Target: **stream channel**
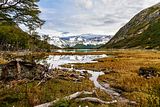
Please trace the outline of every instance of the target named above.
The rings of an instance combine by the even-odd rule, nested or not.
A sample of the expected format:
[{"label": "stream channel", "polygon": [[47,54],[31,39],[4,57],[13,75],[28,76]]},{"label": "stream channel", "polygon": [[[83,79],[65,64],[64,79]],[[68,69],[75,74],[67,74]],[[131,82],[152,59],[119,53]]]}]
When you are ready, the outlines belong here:
[{"label": "stream channel", "polygon": [[[105,88],[104,85],[103,85],[98,82],[98,77],[105,74],[103,73],[105,72],[100,71],[96,71],[80,69],[75,69],[74,66],[75,63],[94,63],[96,59],[108,57],[107,55],[103,54],[101,55],[50,55],[44,59],[43,59],[39,61],[38,62],[38,63],[48,65],[50,69],[52,69],[56,68],[61,69],[67,71],[67,70],[69,71],[73,71],[73,70],[77,72],[83,73],[83,71],[87,71],[91,76],[89,79],[94,83],[95,87],[100,89],[104,91],[112,97],[112,102],[128,102],[133,103],[131,102],[127,99],[121,96],[121,94],[115,89],[110,87],[109,84],[105,83]],[[60,66],[65,64],[71,64],[71,68],[66,68]]]}]

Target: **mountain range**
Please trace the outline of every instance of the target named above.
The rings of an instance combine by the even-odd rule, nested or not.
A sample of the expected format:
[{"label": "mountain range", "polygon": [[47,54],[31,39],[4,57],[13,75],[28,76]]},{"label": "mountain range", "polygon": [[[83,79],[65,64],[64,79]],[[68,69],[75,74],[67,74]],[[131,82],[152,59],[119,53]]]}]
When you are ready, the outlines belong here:
[{"label": "mountain range", "polygon": [[88,34],[74,35],[76,36],[60,37],[52,36],[52,37],[49,41],[48,40],[49,44],[45,41],[41,41],[36,35],[34,37],[21,30],[16,24],[10,25],[7,24],[3,22],[0,23],[0,50],[23,50],[28,49],[33,50],[31,49],[38,50],[44,50],[52,48],[81,48],[85,49],[88,48],[116,48],[121,49],[119,48],[127,49],[125,48],[152,49],[160,49],[160,3],[157,4],[144,10],[143,10],[132,18],[129,22],[118,31],[112,39],[112,35],[104,35]]},{"label": "mountain range", "polygon": [[127,24],[120,29],[110,41],[101,47],[102,48],[121,48],[125,49],[126,48],[151,49],[160,49],[160,3],[157,4],[153,6],[143,10],[132,18]]},{"label": "mountain range", "polygon": [[50,41],[49,42],[49,43],[61,48],[84,48],[82,49],[91,48],[97,48],[105,44],[110,40],[112,36],[110,35],[104,35],[88,34],[84,34],[80,35],[73,36],[63,37],[59,37],[55,36],[51,37]]}]

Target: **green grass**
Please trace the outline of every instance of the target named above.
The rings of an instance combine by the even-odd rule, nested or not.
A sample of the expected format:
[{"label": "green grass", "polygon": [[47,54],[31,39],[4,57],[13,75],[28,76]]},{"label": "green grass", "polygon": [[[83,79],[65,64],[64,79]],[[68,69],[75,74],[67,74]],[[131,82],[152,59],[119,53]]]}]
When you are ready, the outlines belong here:
[{"label": "green grass", "polygon": [[117,42],[118,43],[112,44],[111,44],[112,46],[110,47],[117,48],[132,48],[136,47],[150,49],[157,48],[155,49],[160,49],[160,29],[159,31],[160,25],[160,20],[159,20],[155,22],[154,21],[150,23],[150,25],[142,34],[135,36],[126,38]]},{"label": "green grass", "polygon": [[[37,87],[36,85],[37,85],[39,81],[34,81],[30,83],[24,84],[26,83],[19,83],[14,81],[15,84],[14,85],[12,81],[12,87],[9,88],[6,84],[2,83],[0,85],[0,107],[14,107],[12,106],[19,107],[33,107],[33,106],[48,102],[53,101],[57,99],[62,99],[66,96],[70,95],[76,92],[83,91],[88,91],[92,92],[95,88],[92,82],[88,79],[83,79],[79,80],[82,82],[75,82],[74,79],[69,77],[70,74],[74,72],[64,72],[58,71],[54,73],[57,74],[62,74],[65,76],[63,77],[59,77],[59,76],[53,79],[49,80]],[[98,107],[104,107],[100,104],[93,103],[87,102],[77,102],[73,100],[69,101],[60,100],[60,101],[56,103],[53,107],[73,107],[81,105],[84,107],[87,105],[91,106],[89,107],[94,107],[95,105]],[[92,95],[89,96],[92,97],[97,97],[101,99],[106,101],[110,101],[111,100],[110,96],[103,91],[98,89],[96,89],[96,94],[97,92],[98,96]],[[87,96],[83,95],[79,97],[85,97]]]},{"label": "green grass", "polygon": [[90,91],[92,90],[94,86],[93,86],[92,82],[86,79],[81,82],[83,83],[76,83],[72,81],[66,80],[56,79],[52,79],[43,84],[38,87],[34,87],[38,84],[38,81],[35,81],[31,83],[26,84],[22,84],[16,85],[17,86],[11,88],[3,87],[1,83],[0,92],[0,107],[7,107],[5,106],[11,107],[15,106],[17,107],[21,107],[25,106],[27,107],[31,107],[35,105],[56,100],[56,98],[62,98],[66,96],[74,93],[78,91],[87,90],[85,91]]}]

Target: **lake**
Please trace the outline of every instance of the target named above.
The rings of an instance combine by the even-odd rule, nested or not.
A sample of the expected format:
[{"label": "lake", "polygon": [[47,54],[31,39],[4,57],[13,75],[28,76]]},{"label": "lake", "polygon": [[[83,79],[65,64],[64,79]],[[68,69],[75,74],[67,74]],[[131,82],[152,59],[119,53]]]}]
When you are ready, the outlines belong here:
[{"label": "lake", "polygon": [[104,51],[96,49],[53,49],[52,52],[104,52]]}]

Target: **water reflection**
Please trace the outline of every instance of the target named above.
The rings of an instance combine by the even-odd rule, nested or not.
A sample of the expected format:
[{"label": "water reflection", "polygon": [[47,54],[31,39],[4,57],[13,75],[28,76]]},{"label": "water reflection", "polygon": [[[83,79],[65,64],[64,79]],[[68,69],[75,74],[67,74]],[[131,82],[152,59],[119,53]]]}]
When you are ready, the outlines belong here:
[{"label": "water reflection", "polygon": [[96,61],[92,61],[95,59],[107,57],[108,56],[104,54],[102,55],[50,55],[45,59],[39,61],[37,62],[41,64],[45,64],[49,65],[49,68],[59,68],[60,65],[71,63],[86,63],[90,62],[91,63]]},{"label": "water reflection", "polygon": [[101,52],[101,50],[91,49],[56,49],[52,50],[52,52]]},{"label": "water reflection", "polygon": [[[118,97],[121,95],[115,91],[111,88],[110,87],[106,88],[101,85],[97,80],[100,75],[104,75],[104,73],[100,71],[85,70],[81,69],[67,68],[60,67],[60,65],[71,63],[90,63],[95,62],[97,61],[92,61],[95,59],[107,57],[108,56],[104,54],[102,55],[56,55],[52,56],[54,55],[47,56],[49,57],[40,61],[39,62],[39,63],[44,64],[49,64],[49,67],[52,68],[56,68],[63,69],[68,71],[72,71],[73,70],[77,72],[83,73],[83,71],[87,71],[90,75],[91,73],[91,77],[89,79],[94,83],[95,87],[103,90],[107,93],[112,96],[116,96]],[[110,85],[108,84],[107,84],[108,86]]]}]

